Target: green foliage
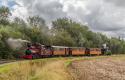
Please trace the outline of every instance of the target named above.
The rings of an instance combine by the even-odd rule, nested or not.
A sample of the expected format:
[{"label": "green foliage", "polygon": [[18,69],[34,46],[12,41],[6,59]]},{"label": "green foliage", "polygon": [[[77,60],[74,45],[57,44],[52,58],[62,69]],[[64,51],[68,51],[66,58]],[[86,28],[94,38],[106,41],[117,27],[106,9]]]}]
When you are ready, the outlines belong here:
[{"label": "green foliage", "polygon": [[2,41],[1,39],[0,44],[0,58],[4,59],[11,58],[12,58],[11,53],[11,51],[5,42],[6,41]]},{"label": "green foliage", "polygon": [[112,55],[112,52],[109,50],[105,52],[105,55]]},{"label": "green foliage", "polygon": [[75,44],[75,43],[73,39],[67,32],[63,30],[64,31],[61,31],[57,32],[55,36],[53,38],[53,43],[54,45],[63,46],[74,46]]},{"label": "green foliage", "polygon": [[57,20],[52,22],[53,24],[53,29],[55,29],[55,31],[60,31],[64,30],[71,36],[72,40],[75,40],[73,42],[76,44],[73,46],[83,46],[85,42],[86,39],[83,37],[86,36],[87,33],[86,32],[88,31],[88,27],[80,24],[81,23],[77,23],[73,21],[66,18],[61,18],[63,19],[57,19]]},{"label": "green foliage", "polygon": [[32,16],[34,17],[29,17],[28,20],[29,24],[34,27],[40,27],[45,26],[45,22],[44,19],[43,19],[38,16]]},{"label": "green foliage", "polygon": [[11,13],[10,12],[9,8],[4,6],[0,7],[0,24],[6,25],[9,24],[8,17]]}]

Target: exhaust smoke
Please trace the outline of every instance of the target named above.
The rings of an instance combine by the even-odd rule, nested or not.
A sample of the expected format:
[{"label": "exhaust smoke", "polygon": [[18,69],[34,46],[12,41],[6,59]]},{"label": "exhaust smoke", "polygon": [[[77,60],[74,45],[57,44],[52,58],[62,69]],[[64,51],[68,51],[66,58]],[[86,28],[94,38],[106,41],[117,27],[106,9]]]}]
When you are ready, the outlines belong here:
[{"label": "exhaust smoke", "polygon": [[17,49],[19,49],[23,47],[25,43],[29,43],[31,41],[25,40],[23,40],[19,38],[20,39],[8,38],[6,41],[10,48],[14,50]]}]

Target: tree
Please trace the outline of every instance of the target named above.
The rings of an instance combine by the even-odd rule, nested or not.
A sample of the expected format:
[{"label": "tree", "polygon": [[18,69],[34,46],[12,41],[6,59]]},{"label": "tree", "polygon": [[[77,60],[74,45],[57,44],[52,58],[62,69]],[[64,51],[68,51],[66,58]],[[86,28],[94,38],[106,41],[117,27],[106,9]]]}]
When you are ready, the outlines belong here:
[{"label": "tree", "polygon": [[36,42],[38,42],[42,44],[50,45],[51,44],[51,40],[49,40],[49,30],[45,23],[45,20],[42,18],[38,16],[31,16],[33,17],[29,17],[28,20],[29,26],[30,24],[29,32],[25,31],[27,32],[26,36],[27,35],[30,37],[31,41]]},{"label": "tree", "polygon": [[24,20],[17,17],[14,18],[14,23],[18,25],[19,26],[26,26],[26,22]]},{"label": "tree", "polygon": [[56,30],[62,29],[66,30],[70,25],[70,20],[67,18],[60,18],[54,21],[52,21],[52,25],[54,29],[58,29]]},{"label": "tree", "polygon": [[45,22],[44,19],[40,18],[42,17],[36,16],[32,16],[34,17],[29,17],[28,20],[29,24],[34,27],[40,27],[45,26]]},{"label": "tree", "polygon": [[75,44],[75,43],[72,37],[64,30],[60,31],[59,31],[54,35],[53,40],[53,45],[62,46],[74,46]]},{"label": "tree", "polygon": [[7,25],[9,23],[8,18],[11,13],[10,12],[9,8],[4,6],[0,7],[0,24]]},{"label": "tree", "polygon": [[59,31],[64,30],[71,36],[75,43],[77,43],[76,46],[84,46],[87,39],[85,38],[87,37],[85,37],[88,31],[88,27],[86,26],[71,20],[67,18],[61,18],[59,19],[58,19],[52,22],[53,28],[54,29],[56,29],[53,31]]}]

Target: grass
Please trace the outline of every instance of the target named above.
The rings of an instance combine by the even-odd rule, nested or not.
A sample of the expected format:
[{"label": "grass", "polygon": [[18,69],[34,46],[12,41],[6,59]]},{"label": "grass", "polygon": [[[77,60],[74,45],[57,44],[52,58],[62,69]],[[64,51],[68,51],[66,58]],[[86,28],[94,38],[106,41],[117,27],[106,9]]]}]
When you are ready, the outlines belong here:
[{"label": "grass", "polygon": [[67,69],[68,69],[68,65],[69,67],[70,65],[73,61],[84,60],[92,60],[105,58],[120,59],[125,59],[125,55],[119,55],[115,56],[116,55],[112,56],[105,56],[89,57],[70,57],[66,58],[68,57],[63,58],[59,57],[60,58],[49,58],[33,60],[30,60],[15,62],[7,64],[0,65],[0,80],[73,80],[73,79],[70,75]]},{"label": "grass", "polygon": [[50,58],[48,59],[42,59],[34,60],[22,61],[10,64],[2,65],[0,67],[0,80],[71,80],[68,78],[70,78],[64,66],[64,58]]}]

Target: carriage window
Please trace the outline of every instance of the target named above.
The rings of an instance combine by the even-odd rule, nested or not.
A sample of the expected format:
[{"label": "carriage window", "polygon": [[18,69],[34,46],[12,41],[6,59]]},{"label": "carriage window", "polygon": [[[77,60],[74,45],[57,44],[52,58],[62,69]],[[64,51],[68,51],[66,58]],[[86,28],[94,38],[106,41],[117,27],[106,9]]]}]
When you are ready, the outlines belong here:
[{"label": "carriage window", "polygon": [[78,50],[76,48],[72,48],[72,50]]},{"label": "carriage window", "polygon": [[79,51],[83,51],[83,48],[79,48]]},{"label": "carriage window", "polygon": [[96,51],[100,51],[100,49],[95,49]]},{"label": "carriage window", "polygon": [[65,49],[63,48],[55,48],[55,50],[60,50],[61,51]]},{"label": "carriage window", "polygon": [[94,49],[90,49],[90,51],[94,51]]},{"label": "carriage window", "polygon": [[65,49],[63,48],[58,49],[61,51],[62,51]]},{"label": "carriage window", "polygon": [[72,50],[76,50],[83,51],[83,48],[72,48]]},{"label": "carriage window", "polygon": [[54,48],[54,50],[59,50],[59,48]]}]

